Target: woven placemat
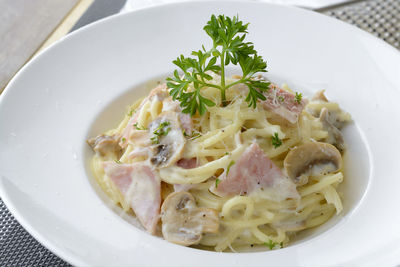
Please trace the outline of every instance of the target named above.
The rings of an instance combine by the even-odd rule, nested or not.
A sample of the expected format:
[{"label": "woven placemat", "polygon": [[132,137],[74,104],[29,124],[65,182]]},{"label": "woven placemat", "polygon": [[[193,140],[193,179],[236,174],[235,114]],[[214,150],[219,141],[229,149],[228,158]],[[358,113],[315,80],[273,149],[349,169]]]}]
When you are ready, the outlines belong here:
[{"label": "woven placemat", "polygon": [[357,26],[362,29],[384,40],[398,49],[400,49],[400,0],[371,0],[369,1],[364,1],[329,9],[321,12],[325,14]]},{"label": "woven placemat", "polygon": [[7,209],[2,200],[0,198],[0,266],[4,267],[13,266],[71,266],[53,254],[38,242],[28,233],[22,228],[22,226],[18,223]]},{"label": "woven placemat", "polygon": [[[362,29],[367,31],[384,40],[398,49],[400,49],[400,0],[369,0],[323,10],[320,12],[357,26]],[[53,254],[39,243],[29,234],[22,228],[7,209],[2,200],[0,198],[0,266],[71,266]]]}]

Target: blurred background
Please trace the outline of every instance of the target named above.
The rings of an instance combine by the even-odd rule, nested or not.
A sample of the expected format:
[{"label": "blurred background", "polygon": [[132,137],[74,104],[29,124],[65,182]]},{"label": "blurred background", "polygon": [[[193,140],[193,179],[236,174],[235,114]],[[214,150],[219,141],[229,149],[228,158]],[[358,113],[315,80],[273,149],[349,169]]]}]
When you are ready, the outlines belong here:
[{"label": "blurred background", "polygon": [[[0,94],[11,79],[26,62],[49,46],[71,32],[100,19],[119,13],[172,2],[182,2],[191,0],[54,0],[0,0]],[[292,5],[312,10],[354,25],[380,38],[397,49],[400,49],[400,0],[247,0],[251,1],[260,1],[286,5]],[[50,252],[26,232],[13,217],[0,198],[0,266],[69,266],[68,264]]]}]

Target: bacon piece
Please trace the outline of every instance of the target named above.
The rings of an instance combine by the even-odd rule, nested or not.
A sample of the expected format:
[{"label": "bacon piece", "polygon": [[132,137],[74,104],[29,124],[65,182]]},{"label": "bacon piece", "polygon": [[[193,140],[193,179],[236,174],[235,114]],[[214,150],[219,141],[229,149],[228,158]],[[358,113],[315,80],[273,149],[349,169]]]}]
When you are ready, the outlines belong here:
[{"label": "bacon piece", "polygon": [[152,170],[148,164],[143,163],[123,164],[119,164],[112,162],[106,162],[103,166],[106,174],[107,174],[124,196],[126,200],[130,202],[131,207],[139,220],[143,226],[149,233],[154,234],[156,230],[156,226],[159,219],[161,200],[161,183],[158,174]]},{"label": "bacon piece", "polygon": [[266,156],[258,144],[252,144],[245,150],[236,163],[231,166],[228,175],[226,175],[226,171],[219,177],[220,181],[217,187],[214,185],[209,189],[218,196],[247,195],[255,195],[255,194],[261,198],[269,199],[275,201],[281,201],[290,198],[298,198],[299,196],[294,183],[282,173],[282,171]]},{"label": "bacon piece", "polygon": [[299,115],[302,111],[307,103],[307,100],[301,100],[299,104],[295,99],[295,95],[285,90],[279,88],[271,84],[271,89],[265,94],[266,100],[261,102],[263,108],[272,112],[279,117],[287,121],[292,124],[297,123]]}]

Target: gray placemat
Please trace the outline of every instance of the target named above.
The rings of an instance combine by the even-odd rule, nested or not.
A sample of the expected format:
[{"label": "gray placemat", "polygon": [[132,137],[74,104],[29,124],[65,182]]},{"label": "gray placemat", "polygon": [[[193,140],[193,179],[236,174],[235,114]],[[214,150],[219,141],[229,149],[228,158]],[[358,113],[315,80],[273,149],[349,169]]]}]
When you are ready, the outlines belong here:
[{"label": "gray placemat", "polygon": [[357,26],[362,29],[384,40],[398,49],[400,49],[400,0],[371,0],[369,1],[364,1],[329,9],[321,12],[325,14]]},{"label": "gray placemat", "polygon": [[70,266],[70,265],[53,254],[33,238],[30,234],[25,231],[19,223],[18,223],[7,209],[2,200],[0,198],[0,266],[4,267],[13,266]]},{"label": "gray placemat", "polygon": [[[367,31],[384,40],[398,49],[400,49],[400,0],[368,0],[322,10],[320,12],[358,26],[362,29]],[[4,205],[3,201],[0,198],[0,266],[68,266],[70,265],[53,254],[39,243],[21,227]]]}]

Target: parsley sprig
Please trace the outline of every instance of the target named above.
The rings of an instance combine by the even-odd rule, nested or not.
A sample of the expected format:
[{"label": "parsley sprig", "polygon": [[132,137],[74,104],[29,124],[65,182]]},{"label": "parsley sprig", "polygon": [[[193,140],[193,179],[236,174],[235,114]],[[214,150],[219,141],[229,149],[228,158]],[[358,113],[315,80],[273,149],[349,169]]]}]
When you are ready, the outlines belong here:
[{"label": "parsley sprig", "polygon": [[[212,100],[205,97],[201,94],[201,89],[208,87],[213,87],[219,89],[221,93],[221,101],[223,106],[227,106],[226,95],[226,90],[234,85],[242,83],[246,85],[249,89],[247,97],[245,99],[249,106],[256,108],[258,98],[265,101],[266,97],[262,94],[268,90],[271,83],[255,78],[255,74],[266,71],[267,64],[254,48],[253,43],[244,41],[247,33],[248,24],[244,24],[236,15],[232,18],[222,15],[216,16],[212,14],[211,18],[203,28],[206,33],[211,37],[213,44],[211,49],[207,51],[203,45],[201,50],[193,51],[191,55],[195,57],[186,57],[182,55],[172,62],[184,73],[180,76],[178,69],[174,71],[173,77],[167,78],[167,85],[170,90],[170,94],[174,100],[179,100],[183,112],[193,115],[198,111],[202,115],[206,112],[207,108],[217,105]],[[242,75],[240,79],[231,83],[227,84],[225,77],[226,66],[230,64],[239,65],[242,71]],[[211,83],[212,77],[208,72],[213,72],[221,76],[221,80],[220,84]],[[188,90],[190,85],[194,89]]]}]

